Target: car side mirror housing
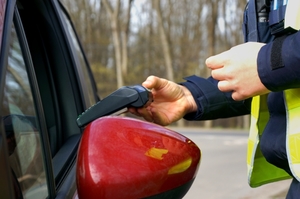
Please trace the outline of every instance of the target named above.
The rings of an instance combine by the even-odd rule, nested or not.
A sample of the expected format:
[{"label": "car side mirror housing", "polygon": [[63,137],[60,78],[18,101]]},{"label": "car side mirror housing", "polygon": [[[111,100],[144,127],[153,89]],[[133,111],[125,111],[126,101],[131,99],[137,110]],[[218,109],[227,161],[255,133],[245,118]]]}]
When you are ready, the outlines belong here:
[{"label": "car side mirror housing", "polygon": [[200,164],[201,152],[195,143],[186,137],[171,130],[155,124],[132,118],[116,116],[106,116],[91,122],[85,129],[79,147],[79,151],[77,159],[76,176],[78,192],[79,198],[124,199],[146,198],[150,199],[163,198],[181,199],[187,193],[195,178]]}]

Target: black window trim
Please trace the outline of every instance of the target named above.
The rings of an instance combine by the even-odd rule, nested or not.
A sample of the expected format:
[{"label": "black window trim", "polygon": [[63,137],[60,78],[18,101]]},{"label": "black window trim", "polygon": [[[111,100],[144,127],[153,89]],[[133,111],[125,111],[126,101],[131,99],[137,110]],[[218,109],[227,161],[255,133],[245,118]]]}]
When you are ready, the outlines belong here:
[{"label": "black window trim", "polygon": [[[54,80],[56,88],[60,92],[56,97],[57,97],[60,110],[62,113],[67,114],[66,118],[74,118],[73,121],[61,118],[61,125],[58,127],[60,132],[63,136],[62,141],[65,142],[68,138],[70,136],[81,133],[81,131],[76,124],[76,118],[79,113],[81,113],[84,108],[84,104],[82,100],[77,79],[73,61],[72,56],[70,53],[70,47],[68,44],[68,40],[66,40],[66,36],[62,27],[62,24],[59,18],[58,13],[60,12],[54,4],[55,1],[48,0],[50,1],[43,1],[37,6],[39,14],[41,14],[42,20],[48,20],[47,23],[49,23],[49,30],[53,31],[51,37],[54,41],[51,41],[51,45],[56,45],[60,51],[53,52],[52,46],[48,49],[46,46],[50,44],[49,39],[48,41],[44,40],[44,43],[47,54],[49,54],[56,57],[51,57],[50,61],[53,76],[55,76]],[[39,27],[42,34],[45,34],[46,28],[45,30],[43,26]],[[66,93],[70,93],[71,98],[72,102],[65,100],[69,98]],[[59,67],[61,65],[64,67],[62,72]],[[67,85],[61,82],[66,81],[68,78]],[[69,107],[73,105],[71,113]],[[60,53],[59,57],[55,54],[59,52]],[[62,78],[63,73],[65,76]],[[75,114],[72,112],[76,112]],[[70,111],[68,112],[66,110]]]},{"label": "black window trim", "polygon": [[[67,87],[61,88],[62,83],[60,78],[56,78],[58,71],[60,75],[65,74],[63,82],[64,81],[69,78],[68,85],[68,91],[72,94],[68,96],[71,98],[74,112],[83,109],[84,105],[83,101],[79,98],[82,94],[78,92],[79,85],[75,73],[74,63],[70,52],[70,46],[67,39],[58,15],[61,12],[52,4],[56,1],[41,1],[41,4],[35,4],[38,0],[33,3],[34,6],[29,8],[35,9],[38,8],[37,13],[42,15],[41,20],[48,20],[49,24],[48,28],[52,28],[53,31],[51,35],[55,40],[51,40],[51,44],[54,44],[58,46],[61,59],[52,59],[46,67],[51,67],[52,74],[50,78],[54,83],[55,89],[61,91]],[[75,117],[74,122],[70,120],[65,122],[68,122],[67,133],[65,132],[63,126],[67,124],[62,121],[59,124],[59,133],[65,136],[58,150],[52,159],[53,174],[54,174],[56,189],[56,198],[62,198],[67,192],[64,190],[70,190],[71,179],[73,179],[73,185],[75,184],[74,175],[74,170],[76,161],[77,151],[82,131],[76,124]],[[41,43],[43,44],[42,50],[44,48],[47,59],[58,52],[53,53],[52,48],[47,48],[48,42],[44,39],[50,36],[45,33],[46,29],[38,22],[38,34],[42,35]],[[66,110],[69,110],[70,101],[66,100],[66,92],[61,95],[56,95],[56,91],[53,96],[56,100],[60,108],[56,115],[61,111],[66,115]],[[57,60],[61,64],[65,64],[63,74],[62,72],[57,64]],[[69,184],[64,183],[70,178]],[[68,103],[68,108],[63,107]],[[71,117],[74,117],[73,113]],[[61,118],[63,120],[66,118]],[[60,115],[56,116],[60,117]]]},{"label": "black window trim", "polygon": [[52,160],[48,137],[48,132],[41,99],[34,69],[33,64],[31,58],[30,51],[27,43],[25,33],[23,29],[21,19],[18,12],[18,8],[15,8],[14,15],[14,22],[16,30],[19,40],[23,55],[25,64],[27,70],[34,101],[36,113],[36,115],[38,118],[38,125],[41,138],[42,149],[46,176],[47,180],[48,190],[48,197],[51,198],[55,197],[56,194],[55,181],[53,173]]},{"label": "black window trim", "polygon": [[[69,156],[71,159],[68,165],[68,173],[65,173],[63,177],[61,176],[59,183],[56,184],[56,174],[55,170],[60,171],[62,169],[53,169],[53,162],[59,161],[60,158],[55,157],[51,159],[51,151],[49,145],[48,137],[43,108],[35,75],[28,45],[26,41],[26,36],[23,29],[22,22],[20,18],[16,4],[16,0],[8,0],[5,21],[3,30],[2,45],[6,47],[0,50],[0,78],[2,75],[0,89],[3,94],[4,87],[5,73],[7,65],[8,50],[9,45],[6,44],[9,42],[11,28],[13,21],[13,17],[15,17],[14,21],[21,47],[26,67],[29,67],[28,74],[31,85],[35,85],[32,89],[35,105],[37,105],[36,109],[39,120],[39,126],[43,151],[43,155],[45,163],[45,173],[47,177],[48,190],[49,198],[53,198],[65,195],[60,192],[67,192],[69,186],[65,183],[62,184],[62,180],[66,180],[70,183],[74,181],[75,173],[76,153],[77,149],[80,139],[81,134],[77,134],[71,137],[63,146],[61,151],[65,153],[69,152]],[[3,125],[1,119],[0,124],[0,168],[5,168],[0,173],[0,174],[5,173],[2,179],[5,178],[4,183],[7,187],[1,187],[1,196],[9,196],[6,198],[13,198],[14,194],[11,178],[11,175],[9,171],[8,156],[7,145],[5,139],[5,134]],[[82,109],[82,103],[78,103],[81,104],[76,108]],[[61,20],[58,20],[61,28],[62,24]],[[0,99],[4,96],[0,93]],[[54,3],[58,3],[55,1],[48,1]],[[56,7],[55,11],[59,12]],[[84,52],[83,54],[85,59],[86,59]],[[73,148],[70,152],[69,148]],[[63,31],[65,35],[65,30],[63,30]],[[92,74],[90,78],[93,78]]]},{"label": "black window trim", "polygon": [[[0,102],[2,102],[4,98],[3,93],[4,93],[5,77],[7,66],[8,61],[7,56],[8,58],[9,45],[7,45],[10,40],[10,32],[12,25],[14,10],[16,0],[6,1],[6,6],[3,24],[2,39],[1,43],[0,60]],[[8,150],[6,140],[6,135],[4,129],[3,121],[1,118],[0,123],[0,160],[0,177],[1,175],[0,183],[1,197],[8,198],[13,198],[15,197],[13,188],[12,175],[10,171],[10,167],[8,161]],[[0,116],[3,117],[1,110],[0,112]]]}]

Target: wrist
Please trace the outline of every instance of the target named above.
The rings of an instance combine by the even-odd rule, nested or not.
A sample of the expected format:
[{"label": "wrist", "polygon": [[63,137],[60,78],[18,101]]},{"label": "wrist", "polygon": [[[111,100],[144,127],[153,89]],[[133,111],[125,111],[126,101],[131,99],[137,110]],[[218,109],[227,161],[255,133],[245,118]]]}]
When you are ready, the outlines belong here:
[{"label": "wrist", "polygon": [[186,101],[185,114],[193,112],[196,112],[197,110],[197,105],[193,97],[193,96],[189,90],[184,86],[180,85],[180,86],[183,91],[184,97]]}]

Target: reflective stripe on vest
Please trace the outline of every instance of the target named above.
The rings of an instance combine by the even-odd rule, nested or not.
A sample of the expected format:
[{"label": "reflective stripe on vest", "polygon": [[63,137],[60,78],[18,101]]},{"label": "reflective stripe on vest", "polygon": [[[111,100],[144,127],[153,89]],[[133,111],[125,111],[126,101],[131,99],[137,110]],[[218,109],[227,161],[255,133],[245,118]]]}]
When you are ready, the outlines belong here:
[{"label": "reflective stripe on vest", "polygon": [[290,177],[284,170],[280,169],[273,165],[267,162],[260,149],[259,142],[260,138],[267,123],[269,119],[269,113],[267,105],[267,95],[263,95],[261,96],[257,96],[252,98],[251,113],[251,121],[250,132],[248,142],[247,158],[248,178],[248,182],[251,187],[255,187],[272,182],[285,179],[290,178]]},{"label": "reflective stripe on vest", "polygon": [[292,172],[292,173],[297,180],[300,181],[300,89],[290,89],[285,91],[285,102],[287,113],[287,137],[286,141],[288,158],[290,168]]},{"label": "reflective stripe on vest", "polygon": [[300,30],[300,1],[298,0],[289,0],[288,3],[286,10],[285,19],[285,27],[283,28],[291,28],[295,30]]},{"label": "reflective stripe on vest", "polygon": [[[267,95],[253,97],[252,101],[251,110],[251,121],[250,132],[248,142],[247,160],[248,176],[248,182],[251,187],[255,187],[272,182],[291,178],[291,176],[283,170],[267,162],[260,150],[259,141],[265,127],[269,119],[269,112],[267,106]],[[300,181],[300,89],[291,89],[284,91],[287,121],[287,130],[286,135],[287,137],[286,142],[287,154],[290,168],[294,176]]]},{"label": "reflective stripe on vest", "polygon": [[[250,133],[248,143],[247,161],[248,173],[248,182],[251,187],[256,187],[268,183],[290,178],[290,176],[284,171],[267,162],[261,152],[259,144],[260,137],[269,119],[269,114],[267,106],[267,95],[253,97],[252,102]],[[281,21],[284,21],[284,28],[288,29],[291,28],[299,31],[300,23],[300,1],[298,0],[272,1],[271,5],[270,24],[264,23],[258,25],[256,15],[255,0],[250,0],[244,14],[244,27],[245,41],[257,41],[267,43],[271,40],[274,40],[266,30],[270,29],[269,25],[275,25]],[[300,107],[300,89],[292,89],[284,92],[285,99],[286,103],[285,104],[287,112],[287,137],[286,142],[288,159],[291,171],[296,178],[300,181]]]}]

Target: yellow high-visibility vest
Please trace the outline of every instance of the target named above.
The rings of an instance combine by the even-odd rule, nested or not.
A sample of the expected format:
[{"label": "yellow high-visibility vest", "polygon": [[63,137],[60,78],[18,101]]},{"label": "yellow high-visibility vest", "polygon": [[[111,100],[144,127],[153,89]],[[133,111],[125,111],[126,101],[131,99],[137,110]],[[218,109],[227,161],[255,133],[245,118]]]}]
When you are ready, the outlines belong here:
[{"label": "yellow high-visibility vest", "polygon": [[[251,108],[251,119],[250,132],[248,142],[247,160],[248,178],[248,182],[251,187],[255,187],[272,182],[291,178],[291,176],[283,170],[267,162],[260,149],[259,142],[264,129],[269,119],[269,113],[267,105],[267,95],[253,97]],[[293,175],[300,183],[300,88],[295,89],[284,90],[284,97],[286,113],[286,150],[289,166]],[[300,30],[300,0],[288,0],[285,15],[284,28],[291,28],[295,30]]]},{"label": "yellow high-visibility vest", "polygon": [[[272,182],[291,178],[291,176],[283,170],[267,162],[260,149],[259,145],[259,141],[265,127],[269,119],[269,113],[267,105],[267,95],[263,95],[261,96],[257,96],[252,98],[251,113],[251,121],[250,132],[248,142],[247,160],[248,176],[248,182],[251,187],[255,187]],[[286,110],[286,118],[287,122],[286,135],[286,150],[290,169],[294,177],[300,182],[300,88],[295,89],[284,90],[284,98]]]}]

